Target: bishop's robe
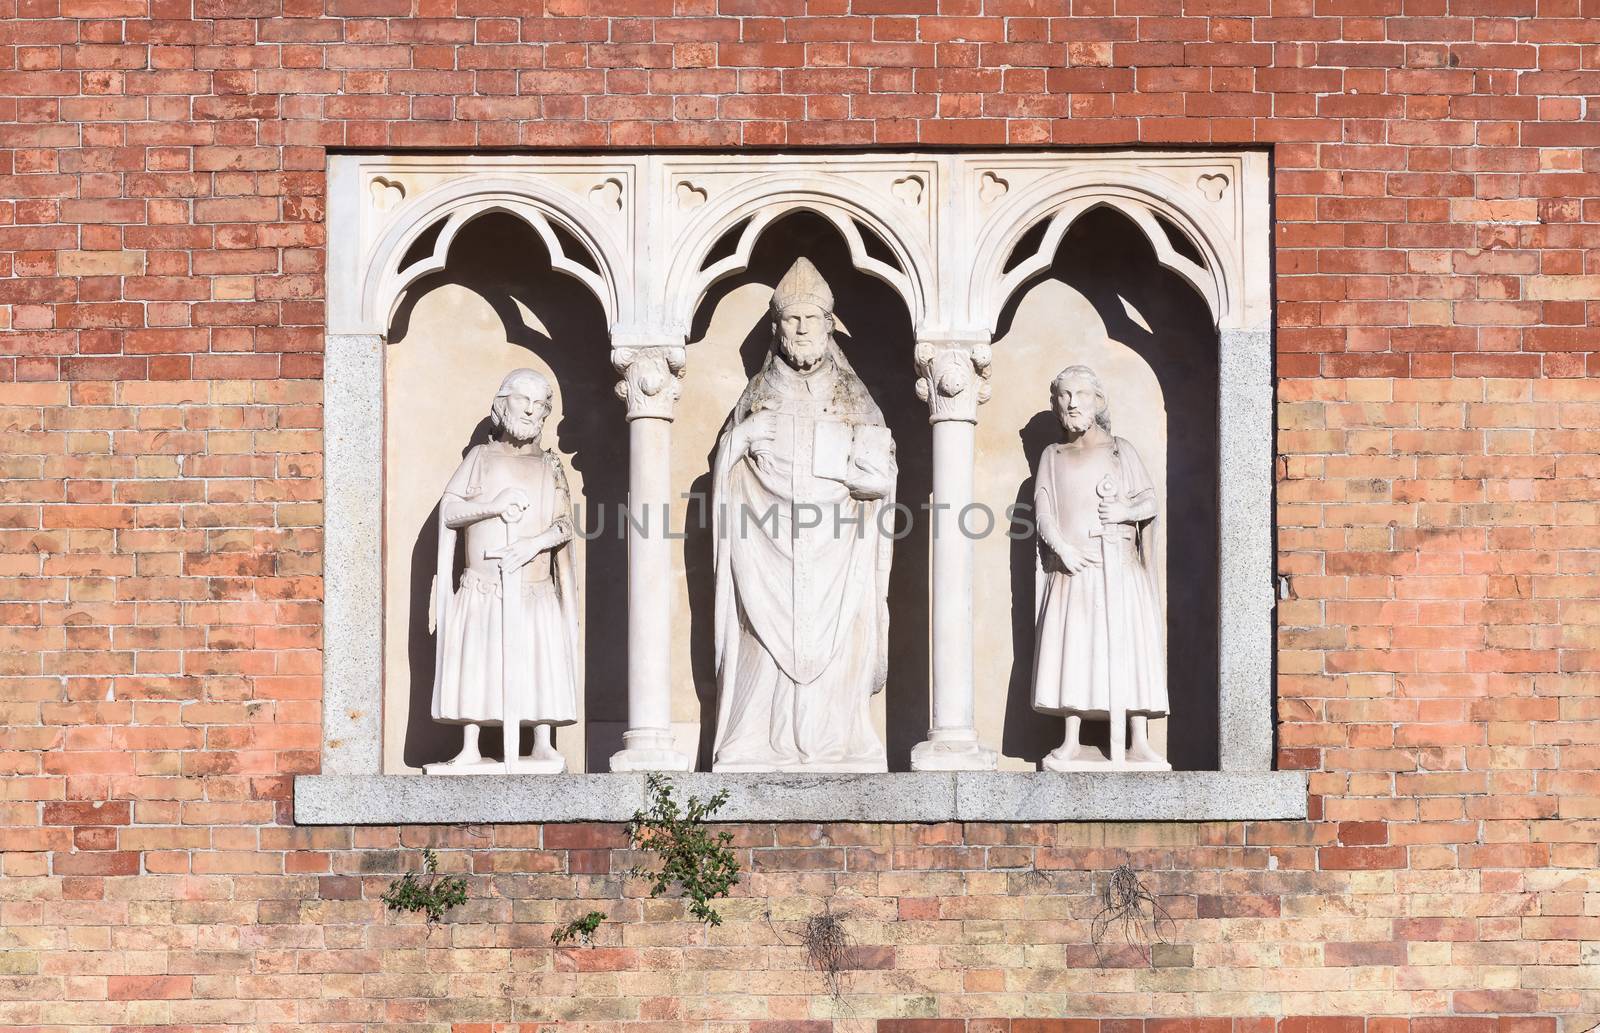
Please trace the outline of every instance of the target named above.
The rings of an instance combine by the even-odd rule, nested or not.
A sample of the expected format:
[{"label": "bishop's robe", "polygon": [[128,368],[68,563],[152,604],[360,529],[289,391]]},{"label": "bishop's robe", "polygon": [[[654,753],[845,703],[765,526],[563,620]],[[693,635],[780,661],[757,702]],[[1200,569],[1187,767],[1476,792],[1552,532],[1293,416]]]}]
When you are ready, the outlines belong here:
[{"label": "bishop's robe", "polygon": [[[886,754],[871,721],[869,699],[885,685],[887,666],[887,590],[892,544],[890,519],[896,467],[881,411],[833,345],[814,372],[804,376],[771,355],[751,382],[723,430],[714,459],[714,492],[718,714],[713,770],[886,770]],[[851,448],[848,463],[892,486],[884,499],[856,499],[842,481],[815,474],[830,461],[815,454],[818,441],[880,441],[881,448]],[[755,412],[776,414],[777,435],[767,459],[732,452],[729,430]]]}]

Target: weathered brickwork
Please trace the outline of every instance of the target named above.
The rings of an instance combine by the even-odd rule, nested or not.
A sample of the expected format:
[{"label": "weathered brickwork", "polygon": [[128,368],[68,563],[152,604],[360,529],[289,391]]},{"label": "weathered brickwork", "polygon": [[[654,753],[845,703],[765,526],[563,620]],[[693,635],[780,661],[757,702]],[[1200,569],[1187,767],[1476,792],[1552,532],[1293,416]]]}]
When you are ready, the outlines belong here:
[{"label": "weathered brickwork", "polygon": [[[198,0],[0,0],[0,528],[0,1024],[40,1029],[531,1031],[565,1018],[577,1029],[873,1030],[914,1033],[1579,1033],[1600,1016],[1600,488],[1600,49],[1598,0],[720,0]],[[1275,161],[1279,403],[1280,763],[1313,772],[1309,823],[1145,826],[739,827],[747,878],[715,931],[685,921],[678,903],[644,900],[616,828],[296,829],[288,821],[293,774],[317,770],[320,720],[320,380],[326,149],[1013,145],[1268,145]],[[1090,943],[1106,871],[1125,861],[1140,869],[1173,918],[1152,962]],[[429,844],[469,879],[472,901],[441,926],[387,916],[377,896]],[[798,935],[826,898],[855,939],[836,1002]],[[612,916],[592,948],[549,949],[550,926],[597,905]]]}]

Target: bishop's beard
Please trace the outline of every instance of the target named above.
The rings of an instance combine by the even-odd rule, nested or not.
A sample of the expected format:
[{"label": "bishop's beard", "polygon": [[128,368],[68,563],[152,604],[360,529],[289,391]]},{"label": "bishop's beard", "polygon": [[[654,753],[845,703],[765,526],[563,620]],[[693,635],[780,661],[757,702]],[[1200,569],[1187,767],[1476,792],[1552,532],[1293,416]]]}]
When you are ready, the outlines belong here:
[{"label": "bishop's beard", "polygon": [[818,365],[826,354],[827,346],[825,340],[793,340],[785,343],[782,349],[785,358],[791,366],[801,371],[809,371]]}]

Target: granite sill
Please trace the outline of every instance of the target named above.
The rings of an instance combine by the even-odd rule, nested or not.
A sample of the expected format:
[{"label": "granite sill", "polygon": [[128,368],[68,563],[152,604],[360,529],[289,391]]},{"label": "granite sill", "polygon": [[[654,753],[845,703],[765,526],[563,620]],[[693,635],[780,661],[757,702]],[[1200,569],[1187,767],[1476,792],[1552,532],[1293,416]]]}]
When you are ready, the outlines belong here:
[{"label": "granite sill", "polygon": [[[725,788],[730,795],[717,820],[731,822],[876,822],[897,823],[1081,821],[1229,821],[1304,820],[1308,814],[1307,774],[1299,771],[1188,771],[1105,773],[1003,772],[921,772],[878,774],[674,774],[669,777],[681,795],[709,796]],[[294,819],[299,825],[361,825],[624,822],[645,804],[645,774],[611,774],[439,776],[411,775],[301,775],[294,779]]]}]

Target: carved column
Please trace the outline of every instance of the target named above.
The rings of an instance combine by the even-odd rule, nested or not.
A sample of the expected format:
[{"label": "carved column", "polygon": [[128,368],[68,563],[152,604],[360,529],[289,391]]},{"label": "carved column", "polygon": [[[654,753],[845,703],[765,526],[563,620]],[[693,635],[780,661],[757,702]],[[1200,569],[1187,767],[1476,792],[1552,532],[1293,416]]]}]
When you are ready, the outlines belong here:
[{"label": "carved column", "polygon": [[671,426],[686,354],[680,340],[671,343],[613,347],[612,362],[622,378],[615,390],[625,403],[629,425],[628,564],[628,723],[623,749],[610,758],[611,771],[689,770],[692,759],[672,749],[670,660],[672,628],[672,581],[671,540],[668,535],[672,498],[670,472]]},{"label": "carved column", "polygon": [[914,770],[993,770],[997,765],[997,752],[979,743],[975,728],[973,608],[974,543],[962,527],[962,515],[974,501],[975,436],[978,405],[990,395],[987,380],[991,355],[987,335],[977,339],[920,340],[915,351],[918,370],[917,394],[929,405],[933,433],[932,542],[932,692],[931,725],[927,739],[913,749],[910,762]]}]

